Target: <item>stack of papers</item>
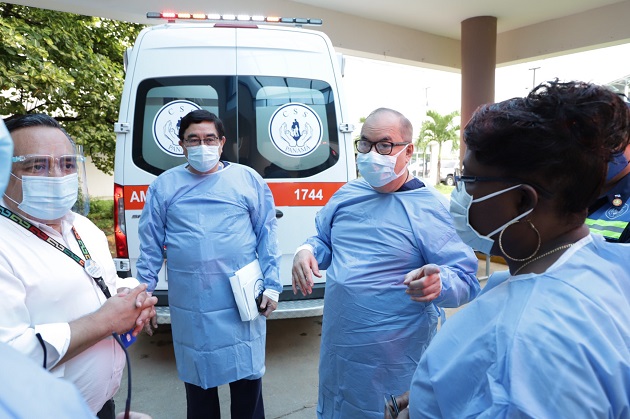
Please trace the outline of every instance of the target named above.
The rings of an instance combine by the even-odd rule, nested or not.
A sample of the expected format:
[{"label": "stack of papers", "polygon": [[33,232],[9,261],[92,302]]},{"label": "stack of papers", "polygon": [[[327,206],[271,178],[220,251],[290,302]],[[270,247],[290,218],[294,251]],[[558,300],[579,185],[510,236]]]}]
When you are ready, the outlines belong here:
[{"label": "stack of papers", "polygon": [[234,276],[230,277],[230,282],[238,309],[242,321],[250,321],[258,317],[259,313],[256,301],[256,298],[264,292],[264,279],[258,259],[256,259],[237,271]]}]

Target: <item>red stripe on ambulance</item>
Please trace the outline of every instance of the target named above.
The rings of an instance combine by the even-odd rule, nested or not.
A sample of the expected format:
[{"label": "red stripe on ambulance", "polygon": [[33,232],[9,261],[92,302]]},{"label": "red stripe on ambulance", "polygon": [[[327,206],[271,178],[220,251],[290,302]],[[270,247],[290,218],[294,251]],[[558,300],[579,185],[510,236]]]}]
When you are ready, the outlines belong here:
[{"label": "red stripe on ambulance", "polygon": [[338,189],[346,183],[344,182],[292,182],[288,183],[283,182],[279,183],[268,183],[274,198],[275,206],[324,206]]},{"label": "red stripe on ambulance", "polygon": [[[338,189],[346,183],[344,182],[292,182],[288,183],[283,182],[279,183],[268,183],[274,198],[275,206],[324,206]],[[125,210],[142,210],[145,203],[148,185],[133,185],[124,187],[124,200]]]}]

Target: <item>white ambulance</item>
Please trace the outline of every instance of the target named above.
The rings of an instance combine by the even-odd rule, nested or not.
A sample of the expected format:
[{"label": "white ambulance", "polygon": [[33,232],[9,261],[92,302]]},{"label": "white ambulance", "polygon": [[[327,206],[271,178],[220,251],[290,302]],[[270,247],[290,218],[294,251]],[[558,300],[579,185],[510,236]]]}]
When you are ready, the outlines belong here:
[{"label": "white ambulance", "polygon": [[[320,32],[302,29],[301,25],[320,24],[322,20],[247,16],[194,15],[183,13],[148,13],[147,18],[167,18],[168,23],[144,29],[126,56],[126,75],[118,122],[114,125],[117,134],[114,177],[116,264],[119,276],[134,276],[139,252],[138,224],[149,184],[165,170],[185,162],[178,139],[179,121],[193,109],[205,109],[218,115],[225,124],[227,142],[221,159],[246,165],[257,171],[267,182],[273,194],[277,210],[278,232],[282,256],[280,273],[283,286],[279,306],[272,318],[319,316],[323,312],[324,278],[317,280],[312,294],[308,297],[294,296],[291,287],[291,268],[294,251],[307,237],[315,234],[314,219],[316,213],[343,184],[356,177],[355,159],[348,115],[344,108],[341,78],[342,57],[335,52],[328,37]],[[163,266],[155,294],[159,300],[158,319],[159,323],[169,323],[167,269]]]}]

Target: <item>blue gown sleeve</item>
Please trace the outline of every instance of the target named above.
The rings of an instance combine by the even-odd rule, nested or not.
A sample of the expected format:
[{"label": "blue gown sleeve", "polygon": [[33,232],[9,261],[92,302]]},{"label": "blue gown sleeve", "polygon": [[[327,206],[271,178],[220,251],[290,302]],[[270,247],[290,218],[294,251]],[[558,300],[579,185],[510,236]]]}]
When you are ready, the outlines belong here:
[{"label": "blue gown sleeve", "polygon": [[314,251],[314,256],[317,260],[319,269],[323,270],[327,269],[330,265],[332,258],[331,233],[332,218],[336,207],[333,203],[330,202],[317,213],[315,220],[317,235],[309,238],[304,243],[312,246]]},{"label": "blue gown sleeve", "polygon": [[461,241],[456,232],[454,235],[439,252],[430,259],[436,261],[440,268],[440,276],[442,283],[442,290],[439,297],[433,302],[440,307],[458,307],[474,299],[480,293],[480,286],[476,275],[478,267],[478,260],[472,249]]},{"label": "blue gown sleeve", "polygon": [[279,278],[279,266],[280,254],[277,236],[277,226],[276,211],[272,193],[266,183],[260,177],[254,185],[256,189],[258,197],[258,207],[252,211],[251,216],[252,224],[257,241],[257,252],[258,258],[264,277],[264,285],[266,289],[270,289],[282,292],[282,285]]},{"label": "blue gown sleeve", "polygon": [[[78,390],[71,382],[55,377],[23,354],[3,343],[0,343],[0,369],[5,377],[11,377],[11,380],[5,379],[0,392],[0,418],[26,418],[47,417],[96,419],[95,415],[91,412],[85,400]],[[28,393],[24,391],[28,387]]]},{"label": "blue gown sleeve", "polygon": [[433,301],[439,307],[458,307],[474,299],[480,293],[480,286],[476,276],[478,265],[478,260],[472,249],[461,241],[454,228],[449,211],[442,205],[436,205],[427,210],[433,213],[431,226],[423,225],[414,225],[413,228],[418,229],[415,236],[423,241],[417,245],[422,250],[425,262],[439,265],[442,290],[438,298]]},{"label": "blue gown sleeve", "polygon": [[140,255],[136,264],[137,274],[137,279],[142,283],[147,283],[148,287],[147,291],[153,292],[158,282],[158,274],[163,264],[164,257],[163,252],[165,243],[166,209],[157,187],[157,180],[149,186],[147,193],[145,204],[140,217],[138,231],[140,243]]}]

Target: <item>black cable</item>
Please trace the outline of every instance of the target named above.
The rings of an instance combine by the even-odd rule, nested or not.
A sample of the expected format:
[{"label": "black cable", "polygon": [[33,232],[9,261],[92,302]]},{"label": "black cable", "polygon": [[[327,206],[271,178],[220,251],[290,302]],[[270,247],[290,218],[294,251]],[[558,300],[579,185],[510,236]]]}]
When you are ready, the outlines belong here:
[{"label": "black cable", "polygon": [[131,394],[132,383],[131,378],[131,366],[129,357],[127,349],[121,340],[120,336],[116,333],[112,333],[113,337],[118,343],[124,351],[126,360],[127,368],[127,378],[128,382],[127,397],[126,402],[124,419],[129,419],[130,412]]}]

